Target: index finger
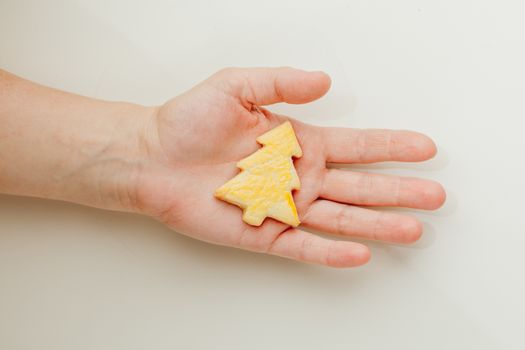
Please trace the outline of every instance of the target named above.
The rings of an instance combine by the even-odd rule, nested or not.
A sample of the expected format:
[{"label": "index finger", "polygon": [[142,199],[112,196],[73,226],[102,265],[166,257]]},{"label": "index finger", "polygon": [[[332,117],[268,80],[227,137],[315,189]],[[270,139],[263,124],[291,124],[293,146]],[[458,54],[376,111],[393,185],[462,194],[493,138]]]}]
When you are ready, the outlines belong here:
[{"label": "index finger", "polygon": [[436,147],[433,141],[427,136],[417,132],[402,130],[370,129],[332,128],[322,128],[323,141],[324,141],[326,161],[336,163],[369,163],[385,161],[395,161],[414,162],[426,160],[434,157],[437,151]]}]

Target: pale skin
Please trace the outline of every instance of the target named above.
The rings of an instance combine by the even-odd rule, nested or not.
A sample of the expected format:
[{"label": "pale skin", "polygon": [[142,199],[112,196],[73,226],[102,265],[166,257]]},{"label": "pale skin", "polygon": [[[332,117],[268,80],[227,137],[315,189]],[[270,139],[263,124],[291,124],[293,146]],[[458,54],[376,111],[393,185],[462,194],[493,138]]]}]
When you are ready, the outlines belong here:
[{"label": "pale skin", "polygon": [[[0,70],[0,193],[64,200],[105,209],[141,213],[161,221],[176,231],[207,242],[271,254],[306,262],[338,267],[349,267],[365,264],[370,258],[370,249],[365,245],[350,240],[356,238],[398,243],[412,243],[422,235],[422,225],[417,219],[404,214],[374,210],[374,206],[404,207],[428,210],[438,209],[445,202],[445,193],[441,185],[431,180],[375,174],[336,169],[327,164],[357,164],[387,161],[416,162],[432,158],[436,153],[436,146],[430,138],[417,132],[372,129],[326,128],[307,124],[270,112],[265,106],[281,102],[297,104],[311,102],[323,96],[331,86],[330,78],[323,72],[309,72],[286,68],[229,68],[220,71],[190,90],[160,106],[147,107],[129,103],[101,101],[45,87]],[[303,151],[303,157],[294,161],[301,183],[301,189],[293,193],[302,226],[293,228],[269,218],[259,227],[244,224],[240,208],[213,198],[214,190],[237,174],[236,162],[257,150],[256,137],[287,120],[291,121]],[[325,238],[304,230],[311,229],[333,235],[333,239]]]}]

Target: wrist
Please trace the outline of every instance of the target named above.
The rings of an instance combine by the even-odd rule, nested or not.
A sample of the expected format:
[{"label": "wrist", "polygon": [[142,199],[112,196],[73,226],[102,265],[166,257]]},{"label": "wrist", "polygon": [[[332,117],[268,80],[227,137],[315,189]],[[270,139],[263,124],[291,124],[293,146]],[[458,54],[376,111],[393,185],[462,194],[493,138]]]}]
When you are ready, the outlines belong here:
[{"label": "wrist", "polygon": [[152,140],[156,135],[155,121],[158,108],[117,102],[115,103],[106,103],[104,110],[88,128],[84,128],[75,139],[65,142],[67,147],[71,150],[71,157],[67,161],[62,171],[56,173],[46,196],[105,209],[124,211],[137,211],[137,189],[142,175],[150,159]]},{"label": "wrist", "polygon": [[145,169],[153,149],[158,132],[156,125],[157,108],[119,102],[107,102],[57,90],[33,83],[4,71],[0,71],[0,193],[64,200],[109,209],[134,211],[135,190],[141,168]]}]

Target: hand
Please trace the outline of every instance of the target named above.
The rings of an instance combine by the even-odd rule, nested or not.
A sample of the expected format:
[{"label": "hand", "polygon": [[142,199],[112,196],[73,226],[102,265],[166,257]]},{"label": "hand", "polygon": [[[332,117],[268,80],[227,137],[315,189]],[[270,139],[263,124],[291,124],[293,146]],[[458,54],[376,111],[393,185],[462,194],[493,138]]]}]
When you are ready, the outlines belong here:
[{"label": "hand", "polygon": [[[388,242],[407,243],[416,241],[422,233],[422,226],[414,217],[374,210],[371,206],[396,206],[423,209],[437,209],[445,201],[445,192],[437,182],[420,179],[372,174],[328,168],[327,163],[359,164],[386,161],[421,161],[434,157],[437,148],[428,137],[415,132],[384,130],[362,130],[342,128],[326,128],[309,125],[271,112],[261,106],[282,102],[298,104],[310,102],[324,95],[330,87],[330,78],[322,72],[306,72],[289,68],[257,69],[228,69],[222,70],[184,94],[173,99],[158,109],[144,129],[142,142],[146,151],[147,165],[142,165],[137,172],[133,193],[135,210],[155,217],[177,231],[204,241],[277,255],[302,261],[341,267],[362,265],[369,260],[370,252],[366,246],[356,242],[330,240],[310,233],[300,228],[308,228],[343,237],[356,237]],[[303,150],[303,157],[294,161],[302,186],[294,195],[302,226],[294,229],[268,217],[260,227],[248,226],[241,220],[242,213],[239,208],[214,198],[214,190],[237,174],[236,162],[257,150],[256,137],[286,120],[290,120]]]}]

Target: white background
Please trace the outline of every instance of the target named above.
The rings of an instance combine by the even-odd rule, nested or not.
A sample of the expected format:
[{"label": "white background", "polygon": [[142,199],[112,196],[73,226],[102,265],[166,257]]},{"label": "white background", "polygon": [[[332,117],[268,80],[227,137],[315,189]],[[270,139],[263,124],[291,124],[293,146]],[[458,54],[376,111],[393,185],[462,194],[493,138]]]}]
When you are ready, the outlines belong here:
[{"label": "white background", "polygon": [[210,245],[178,235],[147,218],[43,200],[0,196],[0,349],[385,349],[525,349],[525,297],[524,156],[525,6],[522,1],[409,1],[366,0],[358,1],[124,1],[36,1],[0,0],[0,67],[41,83],[95,97],[158,104],[184,91],[223,66],[288,66],[326,70],[334,80],[331,92],[320,101],[304,106],[275,106],[275,110],[308,122],[324,125],[413,129],[430,134],[440,146],[438,158],[424,164],[406,165],[392,163],[358,168],[375,171],[432,178],[442,182],[448,191],[448,203],[436,213],[410,212],[425,222],[426,234],[412,247],[372,244],[373,259],[363,268],[336,270]]}]

